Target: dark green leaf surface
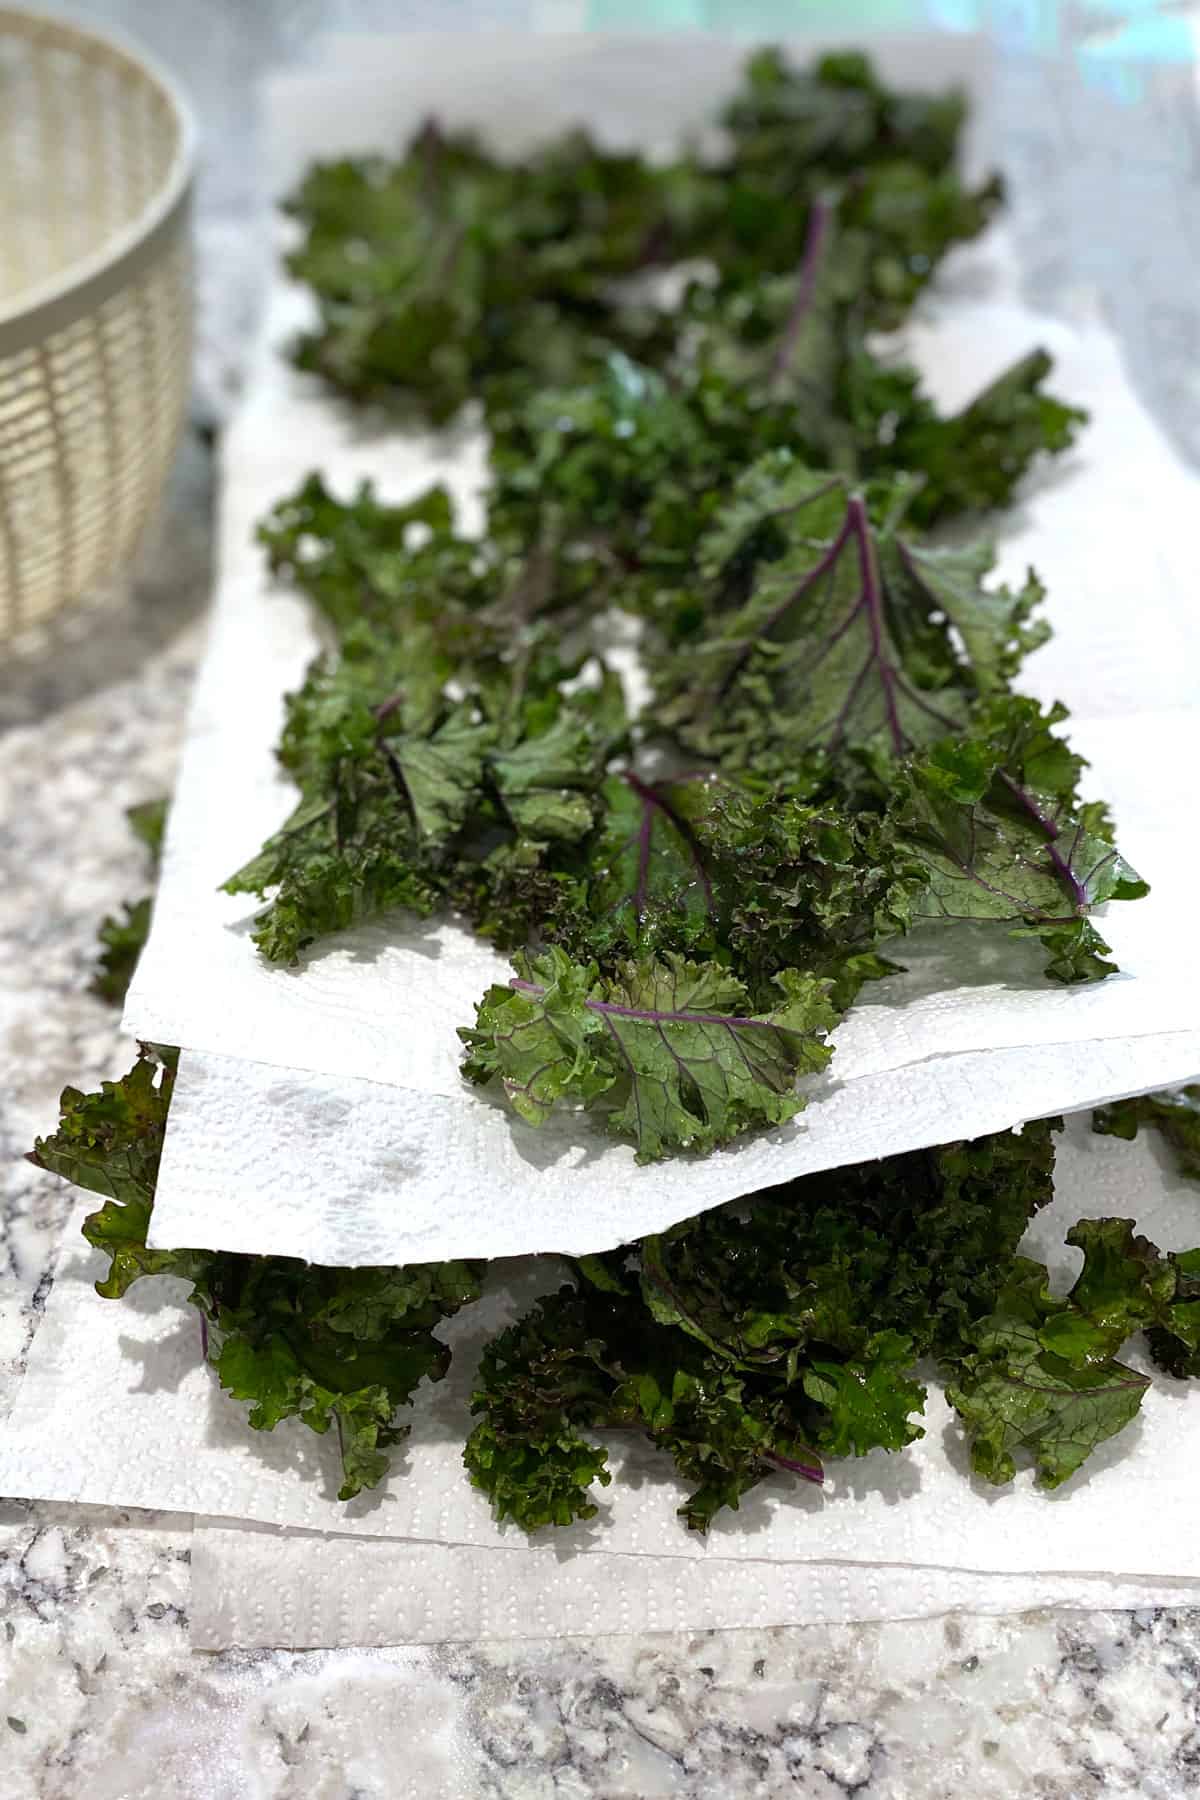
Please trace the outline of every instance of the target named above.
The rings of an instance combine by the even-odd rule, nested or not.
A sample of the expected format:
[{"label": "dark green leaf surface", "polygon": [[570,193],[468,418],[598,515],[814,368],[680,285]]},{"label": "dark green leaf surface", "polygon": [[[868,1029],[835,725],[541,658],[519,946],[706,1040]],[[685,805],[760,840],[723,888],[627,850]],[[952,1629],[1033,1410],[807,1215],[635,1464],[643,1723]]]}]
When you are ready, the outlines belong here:
[{"label": "dark green leaf surface", "polygon": [[824,1408],[829,1418],[814,1434],[818,1449],[827,1456],[863,1455],[876,1448],[899,1450],[924,1433],[911,1421],[911,1415],[924,1410],[925,1389],[906,1375],[912,1364],[913,1347],[911,1341],[890,1330],[868,1339],[860,1358],[843,1364],[814,1359],[802,1378],[805,1394]]},{"label": "dark green leaf surface", "polygon": [[666,722],[699,751],[734,763],[794,767],[816,751],[835,759],[863,749],[899,758],[955,729],[965,729],[974,701],[1007,684],[1025,654],[1048,634],[1029,619],[1043,592],[1034,576],[1019,592],[983,584],[994,562],[989,546],[936,550],[900,534],[912,486],[894,484],[865,495],[840,476],[805,468],[780,451],[746,472],[736,488],[733,502],[701,549],[702,564],[715,579],[718,604],[722,589],[750,586],[749,596],[731,615],[716,614],[715,629],[665,663],[660,684]]},{"label": "dark green leaf surface", "polygon": [[107,1199],[84,1223],[84,1237],[109,1258],[109,1274],[96,1285],[100,1296],[117,1299],[142,1277],[167,1273],[191,1283],[190,1301],[202,1313],[202,1343],[225,1389],[250,1405],[249,1423],[256,1429],[270,1429],[291,1416],[320,1433],[337,1428],[343,1464],[342,1499],[382,1480],[389,1465],[388,1451],[408,1433],[393,1417],[424,1379],[436,1380],[445,1372],[450,1354],[431,1329],[479,1294],[479,1265],[459,1262],[377,1269],[324,1269],[291,1259],[205,1251],[149,1249],[146,1243],[178,1052],[145,1047],[128,1075],[91,1095],[65,1089],[58,1132],[38,1140],[30,1160]]},{"label": "dark green leaf surface", "polygon": [[59,1128],[49,1137],[37,1139],[29,1160],[82,1188],[102,1195],[121,1205],[134,1201],[148,1209],[152,1202],[178,1052],[144,1046],[129,1074],[120,1082],[104,1082],[99,1093],[87,1094],[68,1086],[61,1095]]},{"label": "dark green leaf surface", "polygon": [[148,894],[135,902],[124,903],[121,915],[108,915],[102,920],[98,935],[100,949],[91,987],[93,993],[115,1005],[122,1004],[148,936],[153,900]]},{"label": "dark green leaf surface", "polygon": [[803,1101],[794,1091],[797,1074],[822,1068],[831,1054],[823,1040],[835,1017],[823,981],[786,969],[776,977],[777,1003],[769,1012],[754,1015],[744,986],[716,964],[694,964],[670,953],[661,961],[627,962],[612,979],[600,980],[596,965],[574,965],[561,950],[552,949],[535,959],[517,958],[518,977],[509,988],[493,987],[481,1003],[475,1027],[460,1033],[468,1047],[467,1078],[483,1084],[498,1076],[513,1107],[528,1122],[541,1125],[561,1100],[601,1108],[610,1130],[635,1141],[640,1161],[652,1161],[673,1150],[707,1151],[728,1142],[750,1126],[784,1123],[802,1109]]},{"label": "dark green leaf surface", "polygon": [[[120,1005],[123,1001],[149,933],[153,901],[149,894],[134,902],[124,903],[121,916],[109,915],[102,920],[98,935],[99,951],[90,988],[93,993],[115,1005]],[[141,803],[127,810],[126,816],[132,831],[149,853],[152,872],[156,877],[165,829],[168,803],[164,797]]]},{"label": "dark green leaf surface", "polygon": [[[1101,1336],[1076,1316],[1071,1298],[1058,1302],[1047,1292],[1044,1268],[1018,1258],[994,1313],[968,1331],[966,1351],[947,1386],[947,1397],[962,1419],[970,1441],[972,1468],[991,1482],[1005,1482],[1014,1477],[1017,1452],[1028,1453],[1044,1486],[1056,1487],[1076,1471],[1098,1444],[1120,1431],[1136,1416],[1149,1383],[1145,1376],[1097,1352]],[[1051,1320],[1050,1346],[1043,1341],[1042,1331]]]}]

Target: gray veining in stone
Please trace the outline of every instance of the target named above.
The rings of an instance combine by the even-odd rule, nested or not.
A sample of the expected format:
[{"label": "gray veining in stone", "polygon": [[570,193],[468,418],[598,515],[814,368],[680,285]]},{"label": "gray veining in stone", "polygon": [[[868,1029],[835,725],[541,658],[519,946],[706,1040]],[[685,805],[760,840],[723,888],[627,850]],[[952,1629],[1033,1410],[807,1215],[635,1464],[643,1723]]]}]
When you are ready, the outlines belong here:
[{"label": "gray veining in stone", "polygon": [[[1200,1789],[1200,1613],[1086,1614],[423,1650],[192,1655],[187,1640],[189,1520],[0,1501],[0,1800],[406,1800],[553,1800],[867,1795],[868,1800],[1075,1800],[1104,1792],[1170,1800]],[[0,669],[0,1418],[44,1304],[69,1193],[18,1156],[53,1119],[58,1088],[119,1073],[130,1057],[110,1009],[86,992],[97,918],[145,885],[122,809],[169,786],[200,641],[211,537],[209,444],[195,432],[186,443],[164,524],[124,604],[70,623],[37,655]],[[1186,452],[1200,457],[1197,135],[1189,69],[1135,70],[1142,102],[1134,108],[1079,72],[1067,27],[1053,59],[999,53],[995,111],[1017,195],[1015,225],[1030,294],[1054,308],[1077,278],[1097,279],[1141,393]],[[98,1],[84,10],[139,31],[193,88],[210,135],[201,188],[202,296],[200,419],[219,418],[229,399],[254,298],[242,245],[254,203],[250,82],[258,69],[301,52],[316,26],[520,24],[530,15],[522,0],[391,5],[363,0]]]}]

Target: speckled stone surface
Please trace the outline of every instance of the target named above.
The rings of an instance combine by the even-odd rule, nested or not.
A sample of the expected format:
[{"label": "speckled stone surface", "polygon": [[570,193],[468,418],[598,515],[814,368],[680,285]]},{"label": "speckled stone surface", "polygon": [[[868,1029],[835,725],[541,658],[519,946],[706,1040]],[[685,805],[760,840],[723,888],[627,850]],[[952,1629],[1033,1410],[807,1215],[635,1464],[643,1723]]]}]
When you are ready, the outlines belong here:
[{"label": "speckled stone surface", "polygon": [[[1200,1613],[1085,1614],[434,1650],[192,1655],[187,1639],[189,1520],[24,1504],[0,1500],[0,1800],[406,1800],[756,1797],[864,1795],[871,1800],[1072,1800],[1108,1792],[1168,1800],[1200,1789]],[[169,787],[200,640],[210,544],[209,451],[197,433],[187,441],[164,525],[127,602],[77,621],[38,655],[0,668],[0,1418],[44,1304],[68,1191],[19,1159],[53,1117],[58,1088],[117,1073],[129,1060],[111,1010],[86,992],[98,916],[141,891],[146,876],[123,823],[123,807]],[[1200,453],[1200,394],[1192,371],[1200,330],[1195,116],[1186,69],[1145,78],[1136,108],[1080,74],[1065,50],[1054,60],[1003,59],[996,100],[1010,167],[1026,198],[1015,217],[1031,294],[1051,307],[1081,271],[1100,280],[1140,390],[1186,451]],[[212,131],[202,202],[201,418],[218,417],[236,382],[238,348],[254,299],[245,274],[242,222],[251,203],[244,102],[253,69],[296,48],[316,24],[521,23],[527,8],[445,1],[444,7],[211,0],[206,6],[115,0],[87,8],[144,32],[193,84]]]}]

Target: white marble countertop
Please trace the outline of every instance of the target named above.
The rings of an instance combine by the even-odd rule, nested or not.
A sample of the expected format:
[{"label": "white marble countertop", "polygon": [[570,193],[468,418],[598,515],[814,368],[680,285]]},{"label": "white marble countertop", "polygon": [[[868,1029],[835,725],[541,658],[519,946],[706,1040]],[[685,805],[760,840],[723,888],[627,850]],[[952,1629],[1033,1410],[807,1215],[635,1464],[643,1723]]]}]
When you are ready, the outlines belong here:
[{"label": "white marble countertop", "polygon": [[[1105,1791],[1168,1800],[1200,1788],[1200,1613],[1066,1614],[867,1626],[370,1652],[192,1654],[187,1637],[189,1520],[0,1501],[0,1800],[270,1800],[541,1799],[867,1795],[868,1800],[1075,1799]],[[110,1009],[86,993],[98,917],[143,884],[122,808],[168,787],[199,643],[209,544],[208,449],[197,432],[186,443],[167,523],[128,604],[64,633],[40,658],[0,668],[0,1412],[11,1394],[45,1299],[70,1192],[18,1159],[54,1118],[58,1088],[120,1073],[129,1058]],[[1051,306],[1088,257],[1143,393],[1183,445],[1200,451],[1200,396],[1191,373],[1200,332],[1194,118],[1173,71],[1153,82],[1114,135],[1111,95],[1079,81],[1063,55],[1040,64],[1014,60],[998,92],[1014,174],[1030,198],[1016,218],[1032,293]],[[235,369],[230,320],[251,303],[223,254],[239,237],[230,145],[207,177],[204,416],[219,414]],[[165,13],[215,26],[201,77],[233,115],[240,7],[230,0],[182,9],[126,3],[91,7],[166,38]],[[247,69],[318,18],[345,26],[381,12],[348,4],[283,7],[273,0],[256,13]],[[1137,201],[1136,141],[1152,144],[1159,182],[1153,251]],[[478,14],[520,23],[517,1]],[[429,8],[413,9],[387,23],[430,23]],[[183,75],[190,74],[188,39],[173,46]]]}]

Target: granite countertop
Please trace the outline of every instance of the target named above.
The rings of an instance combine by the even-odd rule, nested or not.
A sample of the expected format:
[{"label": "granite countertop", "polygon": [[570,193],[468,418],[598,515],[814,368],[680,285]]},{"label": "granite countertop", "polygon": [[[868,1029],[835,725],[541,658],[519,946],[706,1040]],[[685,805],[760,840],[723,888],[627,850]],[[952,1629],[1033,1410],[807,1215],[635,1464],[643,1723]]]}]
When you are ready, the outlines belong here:
[{"label": "granite countertop", "polygon": [[[189,1519],[0,1500],[0,1800],[243,1800],[570,1797],[864,1795],[873,1800],[1136,1794],[1167,1799],[1200,1788],[1200,1612],[1068,1613],[862,1626],[366,1652],[192,1654],[187,1637]],[[47,1293],[70,1192],[19,1159],[53,1119],[58,1088],[120,1073],[129,1059],[112,1010],[86,992],[98,917],[145,884],[122,809],[169,786],[201,636],[211,542],[211,431],[193,429],[185,443],[165,519],[125,603],[71,624],[38,656],[0,668],[0,1194],[0,1418],[15,1386]],[[1030,293],[1052,307],[1081,276],[1098,282],[1143,396],[1185,452],[1200,455],[1200,398],[1193,374],[1200,327],[1195,115],[1188,70],[1134,66],[1098,83],[1060,43],[1052,55],[1001,57],[996,106],[1010,173],[1025,198],[1015,217]],[[236,373],[235,341],[251,301],[237,256],[240,199],[221,187],[234,153],[227,145],[202,206],[202,419],[218,418]],[[286,7],[274,0],[256,11],[252,64],[278,51],[292,14],[378,23],[369,6]],[[167,8],[127,2],[91,8],[165,37]],[[233,0],[211,0],[227,37],[242,16]],[[480,17],[519,23],[518,4]],[[186,42],[174,47],[184,77],[191,73]]]}]

